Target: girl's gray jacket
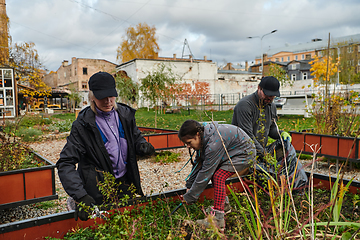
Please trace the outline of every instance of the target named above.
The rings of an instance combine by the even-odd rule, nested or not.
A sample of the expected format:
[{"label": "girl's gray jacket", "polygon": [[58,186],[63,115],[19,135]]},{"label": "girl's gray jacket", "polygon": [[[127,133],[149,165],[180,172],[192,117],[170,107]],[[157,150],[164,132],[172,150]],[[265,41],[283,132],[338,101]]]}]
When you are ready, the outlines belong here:
[{"label": "girl's gray jacket", "polygon": [[[211,123],[204,126],[203,146],[203,151],[199,150],[200,154],[204,154],[202,162],[196,163],[196,161],[192,172],[186,183],[186,187],[189,189],[183,197],[188,204],[196,202],[200,195],[204,190],[211,179],[216,170],[221,169],[231,172],[239,171],[249,167],[255,160],[256,150],[254,143],[251,139],[243,130],[236,126],[228,124],[216,124]],[[223,146],[222,139],[230,157],[230,160]]]}]

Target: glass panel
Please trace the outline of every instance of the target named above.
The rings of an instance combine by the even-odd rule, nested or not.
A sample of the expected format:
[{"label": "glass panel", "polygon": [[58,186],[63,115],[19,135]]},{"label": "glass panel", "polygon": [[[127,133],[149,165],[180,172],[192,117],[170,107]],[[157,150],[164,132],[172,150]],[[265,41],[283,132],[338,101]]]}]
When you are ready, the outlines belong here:
[{"label": "glass panel", "polygon": [[3,70],[1,68],[0,70],[0,79],[1,79],[3,74]]},{"label": "glass panel", "polygon": [[4,78],[5,87],[12,87],[12,79],[10,78]]},{"label": "glass panel", "polygon": [[0,90],[0,106],[4,106],[4,95],[3,90]]},{"label": "glass panel", "polygon": [[5,116],[14,116],[14,109],[12,108],[6,108],[5,111]]},{"label": "glass panel", "polygon": [[12,78],[12,73],[11,75],[12,71],[10,70],[4,70],[4,78]]},{"label": "glass panel", "polygon": [[3,81],[1,77],[0,78],[0,86],[2,89],[3,85]]},{"label": "glass panel", "polygon": [[6,89],[6,105],[8,106],[12,106],[14,104],[12,92],[12,89]]}]

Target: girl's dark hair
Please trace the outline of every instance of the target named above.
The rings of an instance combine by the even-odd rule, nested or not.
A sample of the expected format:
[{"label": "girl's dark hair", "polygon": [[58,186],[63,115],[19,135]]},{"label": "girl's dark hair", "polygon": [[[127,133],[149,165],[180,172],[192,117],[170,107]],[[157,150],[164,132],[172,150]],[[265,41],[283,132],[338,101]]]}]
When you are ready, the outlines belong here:
[{"label": "girl's dark hair", "polygon": [[[201,141],[202,143],[203,139],[204,131],[204,126],[203,126],[198,122],[194,120],[186,120],[182,125],[178,133],[178,136],[181,141],[183,139],[181,138],[187,137],[191,138],[195,137],[198,132],[200,133]],[[191,162],[194,166],[196,164],[194,163],[203,162],[204,160],[204,148],[202,147],[197,153],[195,158],[195,162],[194,162],[191,157]],[[192,155],[190,152],[190,147],[189,150],[189,154]]]},{"label": "girl's dark hair", "polygon": [[178,136],[180,140],[185,137],[193,138],[199,131],[201,138],[202,138],[204,130],[204,127],[198,122],[194,120],[186,120],[182,125],[178,133]]}]

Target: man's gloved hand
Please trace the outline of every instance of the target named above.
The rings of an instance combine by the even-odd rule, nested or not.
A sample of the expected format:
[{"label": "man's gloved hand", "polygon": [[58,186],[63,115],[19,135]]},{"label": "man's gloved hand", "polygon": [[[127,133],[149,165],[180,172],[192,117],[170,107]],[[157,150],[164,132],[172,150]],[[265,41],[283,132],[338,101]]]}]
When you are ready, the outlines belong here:
[{"label": "man's gloved hand", "polygon": [[80,201],[81,202],[85,204],[85,206],[90,208],[93,205],[91,204],[95,204],[95,200],[89,195],[85,195],[84,197],[80,198],[77,202],[76,208],[75,210],[75,214],[74,216],[76,221],[77,221],[79,217],[82,221],[87,221],[89,217],[89,209],[87,212],[83,207],[80,211],[81,206],[79,206]]},{"label": "man's gloved hand", "polygon": [[287,132],[283,131],[281,134],[281,136],[283,139],[285,141],[289,139],[290,142],[292,142],[292,140],[291,135]]},{"label": "man's gloved hand", "polygon": [[140,147],[140,151],[145,155],[151,155],[155,152],[155,148],[148,142],[143,142],[145,143],[141,143]]}]

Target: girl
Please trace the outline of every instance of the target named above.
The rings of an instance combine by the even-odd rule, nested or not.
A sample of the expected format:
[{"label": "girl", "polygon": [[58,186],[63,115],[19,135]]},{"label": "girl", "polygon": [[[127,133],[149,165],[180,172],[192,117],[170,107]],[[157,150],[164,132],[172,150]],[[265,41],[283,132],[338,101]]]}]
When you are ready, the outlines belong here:
[{"label": "girl", "polygon": [[[226,196],[225,185],[225,181],[237,171],[241,175],[245,174],[255,158],[256,154],[256,149],[253,142],[243,130],[236,126],[227,124],[210,123],[203,126],[198,122],[194,120],[186,120],[179,130],[178,137],[188,148],[193,148],[196,152],[196,158],[193,164],[193,168],[189,178],[186,183],[187,191],[183,196],[187,204],[191,204],[197,201],[197,200],[211,179],[214,187],[214,206],[210,211],[214,216],[214,221],[220,230],[224,230],[225,226],[224,215],[224,204]],[[206,219],[196,221],[201,225],[209,228],[209,224]],[[220,136],[231,159],[230,161],[221,141]]]}]

